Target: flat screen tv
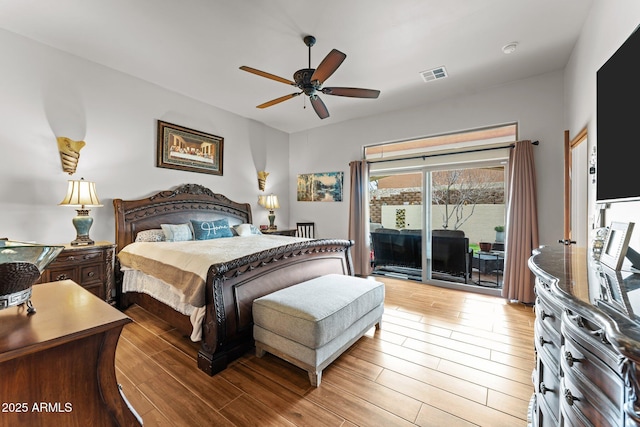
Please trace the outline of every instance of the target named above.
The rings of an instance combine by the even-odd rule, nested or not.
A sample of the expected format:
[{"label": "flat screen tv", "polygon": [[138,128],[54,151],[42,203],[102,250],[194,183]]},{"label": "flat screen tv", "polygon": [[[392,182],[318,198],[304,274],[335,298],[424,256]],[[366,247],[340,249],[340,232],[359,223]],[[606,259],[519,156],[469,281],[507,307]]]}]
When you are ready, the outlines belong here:
[{"label": "flat screen tv", "polygon": [[640,158],[636,153],[640,144],[640,33],[639,26],[597,72],[597,137],[596,198],[599,203],[640,200]]}]

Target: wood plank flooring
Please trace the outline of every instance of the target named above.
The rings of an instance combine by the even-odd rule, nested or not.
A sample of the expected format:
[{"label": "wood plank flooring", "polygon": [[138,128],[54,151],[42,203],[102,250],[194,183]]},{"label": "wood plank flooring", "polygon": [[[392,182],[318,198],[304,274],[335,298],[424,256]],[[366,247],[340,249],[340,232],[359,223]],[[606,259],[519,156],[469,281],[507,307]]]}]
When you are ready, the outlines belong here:
[{"label": "wood plank flooring", "polygon": [[509,427],[526,426],[529,401],[533,391],[531,372],[534,367],[533,308],[519,304],[507,303],[504,299],[384,277],[375,277],[386,284],[385,311],[381,330],[372,329],[324,371],[321,387],[310,387],[306,372],[269,354],[258,360],[251,351],[213,378],[198,370],[196,360],[198,346],[140,307],[134,305],[125,311],[135,322],[125,326],[118,344],[116,356],[117,378],[127,398],[142,418],[145,426],[388,426],[502,426]]}]

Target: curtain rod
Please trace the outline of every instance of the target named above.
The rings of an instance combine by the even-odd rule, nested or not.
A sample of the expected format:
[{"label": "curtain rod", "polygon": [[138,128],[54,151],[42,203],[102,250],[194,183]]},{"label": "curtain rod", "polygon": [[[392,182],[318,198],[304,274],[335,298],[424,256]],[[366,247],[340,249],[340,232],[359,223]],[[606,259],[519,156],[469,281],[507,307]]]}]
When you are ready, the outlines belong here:
[{"label": "curtain rod", "polygon": [[[424,159],[432,157],[436,157],[448,155],[460,154],[478,152],[487,151],[506,148],[511,148],[515,147],[515,143],[507,146],[498,147],[480,148],[454,152],[441,153],[437,153],[428,155],[423,155],[408,157],[399,158],[385,159],[374,161],[367,161],[367,163],[381,163],[391,161],[405,160],[420,159]],[[537,140],[531,142],[532,145],[539,145],[539,141]]]}]

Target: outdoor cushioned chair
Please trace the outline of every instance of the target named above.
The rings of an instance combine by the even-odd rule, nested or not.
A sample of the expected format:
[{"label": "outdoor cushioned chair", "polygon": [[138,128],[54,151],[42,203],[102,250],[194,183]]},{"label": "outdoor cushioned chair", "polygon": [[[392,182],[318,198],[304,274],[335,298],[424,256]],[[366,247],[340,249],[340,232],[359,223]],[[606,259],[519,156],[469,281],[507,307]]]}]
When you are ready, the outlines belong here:
[{"label": "outdoor cushioned chair", "polygon": [[469,246],[469,241],[462,230],[432,230],[432,256],[433,262],[432,271],[439,272],[458,277],[463,277],[466,284],[471,275],[472,258],[473,253]]},{"label": "outdoor cushioned chair", "polygon": [[[396,266],[422,269],[421,238],[421,230],[399,230],[382,228],[371,233],[372,244],[374,255],[373,267]],[[471,268],[472,252],[469,247],[469,241],[461,230],[432,230],[432,256],[433,260],[432,271],[463,278],[466,284],[471,275]]]}]

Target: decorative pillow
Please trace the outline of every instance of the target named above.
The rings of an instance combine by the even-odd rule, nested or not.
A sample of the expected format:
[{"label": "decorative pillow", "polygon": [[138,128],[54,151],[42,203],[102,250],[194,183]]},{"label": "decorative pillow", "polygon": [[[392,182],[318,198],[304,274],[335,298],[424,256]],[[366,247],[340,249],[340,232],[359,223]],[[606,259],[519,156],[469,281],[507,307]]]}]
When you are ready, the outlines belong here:
[{"label": "decorative pillow", "polygon": [[137,233],[135,240],[137,242],[161,242],[166,240],[166,238],[163,229],[150,229],[148,230],[144,230]]},{"label": "decorative pillow", "polygon": [[258,228],[252,224],[245,223],[243,224],[236,225],[232,228],[236,233],[238,236],[242,236],[255,235],[262,234]]},{"label": "decorative pillow", "polygon": [[227,219],[218,219],[220,220],[206,221],[190,220],[193,227],[195,240],[206,240],[218,238],[233,237],[233,235]]},{"label": "decorative pillow", "polygon": [[193,234],[192,229],[190,224],[184,223],[186,224],[161,224],[162,229],[165,235],[166,241],[172,242],[185,241],[193,240]]}]

